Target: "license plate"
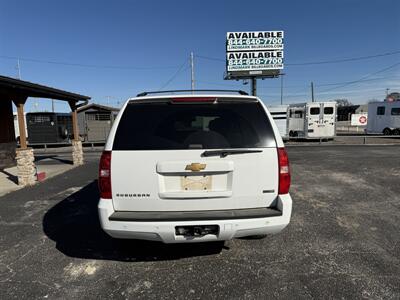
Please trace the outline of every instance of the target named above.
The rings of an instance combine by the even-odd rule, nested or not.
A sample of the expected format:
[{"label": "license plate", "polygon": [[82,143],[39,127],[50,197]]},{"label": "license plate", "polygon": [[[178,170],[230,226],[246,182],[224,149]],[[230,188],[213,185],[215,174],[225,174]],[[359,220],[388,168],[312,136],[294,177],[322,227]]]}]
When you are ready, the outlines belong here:
[{"label": "license plate", "polygon": [[184,191],[198,191],[202,190],[204,191],[213,189],[212,188],[212,176],[210,175],[192,175],[188,176],[182,176],[181,179],[181,189]]}]

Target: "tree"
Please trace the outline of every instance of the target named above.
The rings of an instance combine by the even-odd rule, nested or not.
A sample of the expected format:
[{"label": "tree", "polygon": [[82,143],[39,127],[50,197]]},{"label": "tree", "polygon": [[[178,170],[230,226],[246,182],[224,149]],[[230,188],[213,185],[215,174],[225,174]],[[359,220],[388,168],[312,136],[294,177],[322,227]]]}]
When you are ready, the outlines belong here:
[{"label": "tree", "polygon": [[387,97],[386,100],[390,99],[389,98],[393,100],[391,101],[399,101],[400,99],[400,93],[398,92],[394,92],[390,93]]},{"label": "tree", "polygon": [[336,102],[339,107],[344,106],[349,106],[354,105],[347,99],[335,99],[334,101]]}]

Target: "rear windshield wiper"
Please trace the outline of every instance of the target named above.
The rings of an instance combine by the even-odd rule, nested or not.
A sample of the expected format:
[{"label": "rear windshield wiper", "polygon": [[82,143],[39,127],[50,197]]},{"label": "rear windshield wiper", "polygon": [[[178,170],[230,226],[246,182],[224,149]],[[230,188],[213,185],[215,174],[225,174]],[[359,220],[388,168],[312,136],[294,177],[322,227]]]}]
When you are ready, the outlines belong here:
[{"label": "rear windshield wiper", "polygon": [[252,153],[257,153],[264,152],[261,150],[250,150],[244,149],[242,150],[239,149],[235,150],[210,150],[206,151],[201,154],[202,157],[216,156],[225,157],[229,155],[237,154]]}]

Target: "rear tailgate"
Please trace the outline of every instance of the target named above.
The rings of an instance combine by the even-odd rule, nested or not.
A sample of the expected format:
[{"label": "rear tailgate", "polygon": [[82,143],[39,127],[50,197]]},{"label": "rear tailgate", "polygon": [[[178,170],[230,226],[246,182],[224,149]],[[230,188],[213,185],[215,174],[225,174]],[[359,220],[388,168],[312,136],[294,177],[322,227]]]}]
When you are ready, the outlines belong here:
[{"label": "rear tailgate", "polygon": [[[128,104],[119,121],[113,144],[111,169],[113,206],[116,211],[193,211],[239,209],[266,207],[271,205],[277,196],[278,182],[278,162],[275,138],[270,122],[261,104],[254,100],[244,99],[199,98],[198,102],[190,100],[196,97],[185,97],[176,102],[170,99]],[[211,149],[237,149],[254,152],[241,154],[204,156],[204,152]]]},{"label": "rear tailgate", "polygon": [[[278,175],[277,151],[273,148],[264,148],[261,153],[252,153],[228,156],[224,158],[216,157],[200,157],[204,150],[155,151],[112,151],[112,194],[115,211],[184,211],[207,210],[238,209],[262,207],[269,207],[277,196]],[[197,162],[205,168],[198,171],[187,170],[187,166],[196,166]]]}]

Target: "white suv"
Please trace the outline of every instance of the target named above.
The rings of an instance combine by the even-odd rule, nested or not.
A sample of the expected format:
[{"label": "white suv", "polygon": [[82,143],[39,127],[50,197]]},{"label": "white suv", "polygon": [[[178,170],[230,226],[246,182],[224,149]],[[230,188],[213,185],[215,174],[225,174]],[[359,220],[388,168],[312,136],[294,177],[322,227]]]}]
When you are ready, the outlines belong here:
[{"label": "white suv", "polygon": [[153,240],[168,243],[213,241],[280,232],[291,220],[292,200],[289,193],[290,177],[288,158],[279,132],[270,114],[260,99],[241,92],[237,95],[189,93],[185,94],[153,95],[142,93],[126,102],[119,113],[111,130],[100,161],[99,174],[100,200],[98,206],[101,225],[104,231],[113,237],[118,238]]}]

